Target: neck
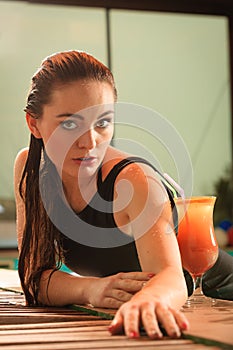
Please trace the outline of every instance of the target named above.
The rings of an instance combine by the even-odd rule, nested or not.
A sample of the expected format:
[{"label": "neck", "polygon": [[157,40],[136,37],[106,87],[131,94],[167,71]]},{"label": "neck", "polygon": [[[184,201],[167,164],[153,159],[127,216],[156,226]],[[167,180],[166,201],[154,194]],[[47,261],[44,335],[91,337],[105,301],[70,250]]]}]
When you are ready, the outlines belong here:
[{"label": "neck", "polygon": [[69,176],[63,176],[62,182],[63,184],[64,195],[67,201],[70,205],[76,212],[80,212],[90,201],[92,197],[93,197],[97,190],[97,176],[96,172],[93,176],[89,177],[78,178],[74,179],[73,177]]}]

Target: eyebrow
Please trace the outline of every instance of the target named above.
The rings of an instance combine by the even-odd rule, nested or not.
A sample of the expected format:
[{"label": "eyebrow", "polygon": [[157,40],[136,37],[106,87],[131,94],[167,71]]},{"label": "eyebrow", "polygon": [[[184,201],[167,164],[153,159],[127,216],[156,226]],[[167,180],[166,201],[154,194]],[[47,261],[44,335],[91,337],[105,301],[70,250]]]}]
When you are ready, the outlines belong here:
[{"label": "eyebrow", "polygon": [[[55,116],[57,117],[55,118],[68,117],[74,117],[79,119],[84,120],[84,117],[81,115],[77,113],[63,113]],[[109,110],[107,111],[106,111],[101,114],[97,117],[97,120],[105,116],[106,115],[110,114],[114,114],[114,111],[113,110]]]}]

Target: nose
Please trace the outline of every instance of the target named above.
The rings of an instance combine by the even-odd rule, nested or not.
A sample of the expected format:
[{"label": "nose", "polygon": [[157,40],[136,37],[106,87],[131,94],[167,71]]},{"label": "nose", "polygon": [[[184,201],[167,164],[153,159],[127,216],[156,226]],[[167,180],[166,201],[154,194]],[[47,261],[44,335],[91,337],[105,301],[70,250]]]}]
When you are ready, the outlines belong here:
[{"label": "nose", "polygon": [[79,148],[84,148],[90,150],[96,147],[96,135],[95,130],[91,129],[84,133],[78,138],[77,143]]}]

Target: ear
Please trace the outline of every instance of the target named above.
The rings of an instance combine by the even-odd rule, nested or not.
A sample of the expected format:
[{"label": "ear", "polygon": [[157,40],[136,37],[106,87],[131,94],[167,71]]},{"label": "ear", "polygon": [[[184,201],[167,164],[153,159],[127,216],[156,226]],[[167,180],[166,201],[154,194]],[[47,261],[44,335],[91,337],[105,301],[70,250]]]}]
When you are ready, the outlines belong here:
[{"label": "ear", "polygon": [[39,131],[37,126],[38,122],[38,119],[34,118],[28,113],[26,113],[26,118],[27,124],[30,130],[34,137],[40,139],[41,137],[41,135]]}]

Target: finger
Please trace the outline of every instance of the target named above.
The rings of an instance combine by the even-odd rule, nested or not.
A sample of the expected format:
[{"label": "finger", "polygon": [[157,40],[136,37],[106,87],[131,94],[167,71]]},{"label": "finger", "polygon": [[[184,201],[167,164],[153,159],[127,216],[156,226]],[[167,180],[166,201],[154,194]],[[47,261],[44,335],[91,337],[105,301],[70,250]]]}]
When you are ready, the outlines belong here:
[{"label": "finger", "polygon": [[124,302],[111,297],[105,297],[105,298],[101,304],[101,307],[106,308],[114,309],[118,309]]},{"label": "finger", "polygon": [[133,294],[127,292],[127,291],[120,289],[111,289],[113,290],[109,291],[109,296],[121,302],[126,302],[130,300],[132,298]]},{"label": "finger", "polygon": [[138,338],[139,336],[139,331],[140,311],[138,307],[138,306],[134,305],[127,306],[125,307],[124,316],[124,328],[126,336],[127,336],[130,338]]},{"label": "finger", "polygon": [[142,289],[142,288],[145,284],[148,281],[143,280],[141,281],[129,279],[119,279],[115,281],[114,287],[118,289],[121,289],[127,292],[135,294],[137,292]]},{"label": "finger", "polygon": [[180,337],[181,334],[180,329],[172,312],[169,308],[164,307],[160,305],[156,307],[156,312],[158,321],[160,322],[166,331],[168,335],[169,336],[175,338]]},{"label": "finger", "polygon": [[175,318],[176,322],[181,330],[187,330],[189,327],[189,322],[186,317],[183,313],[184,312],[173,310],[173,314]]},{"label": "finger", "polygon": [[154,306],[154,304],[147,302],[149,303],[144,303],[141,308],[141,320],[145,330],[148,336],[153,339],[162,338],[163,335],[159,327],[155,311]]},{"label": "finger", "polygon": [[128,272],[124,273],[120,273],[118,274],[121,279],[127,279],[141,281],[147,281],[151,279],[151,278],[155,276],[155,274],[151,272]]},{"label": "finger", "polygon": [[123,317],[120,310],[118,310],[115,315],[114,319],[113,320],[108,328],[109,332],[112,334],[122,334],[124,330],[123,321]]}]

